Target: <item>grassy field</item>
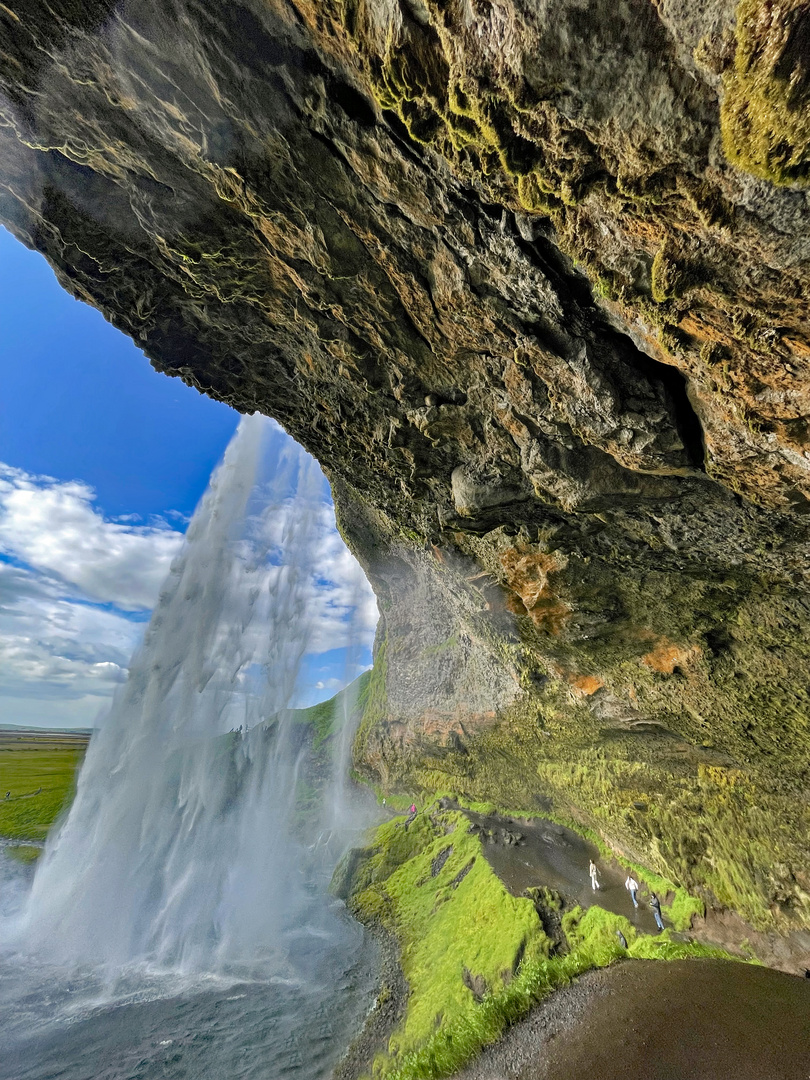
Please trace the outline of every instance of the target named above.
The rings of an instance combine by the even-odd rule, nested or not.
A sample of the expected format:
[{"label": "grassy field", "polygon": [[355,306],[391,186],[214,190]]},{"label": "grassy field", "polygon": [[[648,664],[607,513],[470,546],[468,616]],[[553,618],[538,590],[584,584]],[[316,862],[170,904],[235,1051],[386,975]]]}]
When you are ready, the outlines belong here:
[{"label": "grassy field", "polygon": [[86,738],[70,736],[20,735],[3,732],[0,736],[0,837],[24,840],[44,840],[51,826],[72,797],[76,773],[83,759],[87,742]]}]

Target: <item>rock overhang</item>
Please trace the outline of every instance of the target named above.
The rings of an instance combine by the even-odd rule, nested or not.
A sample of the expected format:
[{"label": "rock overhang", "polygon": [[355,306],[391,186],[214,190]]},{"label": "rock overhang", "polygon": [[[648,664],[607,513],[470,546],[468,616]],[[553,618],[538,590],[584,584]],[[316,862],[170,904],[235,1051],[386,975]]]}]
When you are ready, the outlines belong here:
[{"label": "rock overhang", "polygon": [[[757,144],[757,167],[732,149],[749,85],[737,71],[750,42],[731,5],[616,5],[467,4],[382,0],[208,3],[41,4],[15,0],[0,9],[4,42],[0,74],[0,216],[18,237],[45,253],[65,286],[133,337],[157,367],[240,409],[272,414],[322,462],[334,484],[342,528],[376,585],[388,642],[387,705],[366,748],[392,777],[409,753],[440,758],[448,781],[462,782],[452,759],[483,732],[493,750],[490,711],[546,731],[527,754],[534,785],[578,805],[607,833],[761,919],[808,917],[806,890],[794,873],[807,852],[806,822],[784,817],[776,885],[746,823],[751,868],[744,887],[703,865],[723,859],[687,822],[625,812],[626,763],[651,760],[673,801],[705,788],[716,824],[715,796],[758,802],[774,820],[807,789],[808,703],[803,676],[807,630],[808,378],[810,335],[806,314],[810,221],[799,120],[783,168]],[[611,760],[609,811],[566,779],[564,746],[597,748]],[[805,93],[802,79],[772,108],[797,112]],[[435,695],[432,712],[413,687],[421,681]],[[746,780],[718,781],[721,768],[743,770]]]}]

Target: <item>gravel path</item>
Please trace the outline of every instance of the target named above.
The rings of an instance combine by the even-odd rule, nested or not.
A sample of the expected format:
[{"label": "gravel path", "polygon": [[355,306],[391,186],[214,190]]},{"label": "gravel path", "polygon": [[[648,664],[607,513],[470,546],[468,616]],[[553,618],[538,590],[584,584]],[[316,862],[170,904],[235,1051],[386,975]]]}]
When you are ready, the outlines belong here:
[{"label": "gravel path", "polygon": [[630,961],[587,974],[570,987],[557,993],[508,1031],[499,1043],[483,1052],[473,1065],[457,1075],[456,1080],[628,1080],[800,1080],[810,1080],[810,981],[769,969],[725,961],[693,960],[671,962]]}]

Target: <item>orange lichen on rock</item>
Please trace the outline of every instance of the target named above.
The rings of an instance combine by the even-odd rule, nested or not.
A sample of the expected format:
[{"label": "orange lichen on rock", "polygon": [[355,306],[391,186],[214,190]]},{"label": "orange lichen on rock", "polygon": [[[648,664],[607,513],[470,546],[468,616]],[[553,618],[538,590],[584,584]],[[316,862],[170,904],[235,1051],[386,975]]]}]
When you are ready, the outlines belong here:
[{"label": "orange lichen on rock", "polygon": [[687,664],[700,652],[696,647],[686,647],[677,645],[663,638],[655,648],[642,657],[642,663],[659,673],[670,675]]},{"label": "orange lichen on rock", "polygon": [[569,677],[570,686],[576,695],[586,697],[591,696],[598,690],[605,686],[603,680],[596,676],[592,675],[584,675],[579,677],[573,676]]},{"label": "orange lichen on rock", "polygon": [[501,554],[500,560],[506,574],[507,584],[512,594],[507,601],[508,609],[518,615],[528,614],[537,628],[552,634],[559,634],[570,615],[569,605],[554,591],[549,578],[563,568],[555,555],[539,552],[525,552],[513,547]]}]

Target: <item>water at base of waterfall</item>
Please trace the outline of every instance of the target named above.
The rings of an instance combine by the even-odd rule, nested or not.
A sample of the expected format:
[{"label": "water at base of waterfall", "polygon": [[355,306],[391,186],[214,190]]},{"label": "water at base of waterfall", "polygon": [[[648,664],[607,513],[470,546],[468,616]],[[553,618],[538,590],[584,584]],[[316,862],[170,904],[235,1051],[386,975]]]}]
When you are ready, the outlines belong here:
[{"label": "water at base of waterfall", "polygon": [[[314,799],[307,755],[315,749],[293,707],[308,657],[318,654],[315,603],[325,570],[318,527],[328,498],[318,466],[276,428],[256,416],[243,421],[189,528],[186,545],[172,567],[142,644],[100,730],[92,737],[70,813],[49,840],[35,874],[0,851],[0,1080],[236,1080],[327,1077],[360,1025],[373,996],[374,948],[326,888],[338,855],[362,821],[348,807],[341,778],[347,768],[349,707],[334,719],[332,762],[335,779]],[[349,651],[353,642],[351,588],[337,617]]]},{"label": "water at base of waterfall", "polygon": [[[327,900],[324,880],[312,882],[313,903],[319,907],[320,932],[311,936],[303,924],[295,945],[295,969],[246,982],[220,975],[180,975],[135,964],[119,971],[115,982],[109,985],[92,970],[52,968],[45,961],[0,954],[0,1080],[287,1080],[327,1080],[374,1002],[377,950],[339,905]],[[22,891],[30,871],[0,853],[0,883],[8,891]],[[324,914],[331,918],[328,933],[323,930]]]}]

